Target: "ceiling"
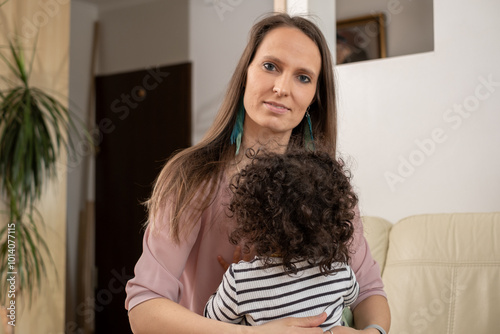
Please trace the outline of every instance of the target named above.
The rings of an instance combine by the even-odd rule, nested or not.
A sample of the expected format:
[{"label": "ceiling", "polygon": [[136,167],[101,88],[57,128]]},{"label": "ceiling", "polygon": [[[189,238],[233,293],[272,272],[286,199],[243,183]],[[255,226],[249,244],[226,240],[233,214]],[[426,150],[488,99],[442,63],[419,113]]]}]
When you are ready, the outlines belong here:
[{"label": "ceiling", "polygon": [[[99,9],[100,10],[107,10],[137,5],[150,2],[161,1],[159,0],[75,0],[73,1],[77,1],[91,4],[96,5]],[[166,0],[161,0],[164,1]]]}]

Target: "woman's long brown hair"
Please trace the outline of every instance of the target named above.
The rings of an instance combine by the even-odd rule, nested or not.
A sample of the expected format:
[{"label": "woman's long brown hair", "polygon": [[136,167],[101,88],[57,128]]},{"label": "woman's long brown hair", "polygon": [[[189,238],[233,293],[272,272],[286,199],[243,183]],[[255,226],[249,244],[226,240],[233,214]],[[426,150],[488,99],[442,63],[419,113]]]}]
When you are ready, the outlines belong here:
[{"label": "woman's long brown hair", "polygon": [[[157,178],[151,197],[146,203],[149,214],[148,222],[154,229],[161,220],[170,225],[170,235],[174,241],[179,242],[181,233],[187,233],[197,222],[203,210],[208,207],[216,194],[220,179],[228,164],[234,161],[235,147],[230,144],[230,136],[236,120],[236,116],[240,101],[244,93],[248,68],[253,59],[257,49],[268,32],[278,27],[293,27],[300,30],[315,42],[321,54],[321,72],[318,80],[315,98],[309,109],[314,134],[323,138],[333,157],[336,151],[337,118],[332,60],[325,38],[317,26],[305,18],[295,17],[280,13],[269,16],[256,23],[251,30],[249,41],[230,80],[226,94],[214,122],[201,141],[197,144],[174,154],[165,165]],[[303,133],[306,122],[302,121],[292,132],[290,144],[303,145]],[[193,201],[197,193],[197,199]]]}]

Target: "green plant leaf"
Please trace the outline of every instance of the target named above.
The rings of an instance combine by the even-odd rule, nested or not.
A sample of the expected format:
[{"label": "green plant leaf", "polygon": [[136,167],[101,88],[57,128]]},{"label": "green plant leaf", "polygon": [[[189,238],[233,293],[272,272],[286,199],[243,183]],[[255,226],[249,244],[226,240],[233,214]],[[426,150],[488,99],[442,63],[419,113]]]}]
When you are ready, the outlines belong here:
[{"label": "green plant leaf", "polygon": [[[29,81],[36,50],[36,43],[27,64],[23,48],[15,40],[11,40],[6,48],[0,48],[0,63],[4,63],[13,76],[0,76],[0,80],[9,88],[0,91],[0,194],[4,196],[8,204],[8,211],[1,213],[8,216],[8,224],[14,224],[16,228],[15,233],[17,245],[16,254],[19,290],[31,300],[41,286],[42,281],[46,276],[48,263],[55,269],[55,265],[47,244],[40,233],[39,226],[44,226],[43,219],[35,208],[36,202],[40,199],[44,184],[56,174],[56,162],[61,149],[67,149],[70,155],[74,150],[74,142],[68,131],[85,134],[84,140],[91,140],[91,136],[83,129],[79,131],[70,111],[54,97],[43,90],[30,86]],[[6,225],[1,225],[0,230],[0,266],[6,269],[8,249]],[[2,270],[0,277],[0,302],[5,301],[7,290],[6,271]]]},{"label": "green plant leaf", "polygon": [[28,72],[25,64],[24,55],[23,49],[15,46],[13,41],[9,41],[9,45],[11,52],[15,65],[15,70],[18,77],[23,82],[25,86],[28,86],[28,77],[27,72]]},{"label": "green plant leaf", "polygon": [[[35,208],[31,208],[29,213],[25,214],[25,219],[18,217],[9,220],[9,224],[15,224],[16,256],[16,261],[15,266],[17,273],[16,281],[19,287],[18,295],[21,291],[24,296],[28,297],[29,305],[33,297],[41,286],[43,279],[47,277],[46,260],[50,262],[55,274],[57,274],[54,261],[51,255],[48,247],[38,229],[37,224],[44,225],[42,217]],[[0,236],[6,236],[2,238],[0,245],[0,264],[3,268],[7,268],[8,261],[7,225],[4,225],[0,231]],[[2,271],[0,286],[2,290],[0,292],[0,301],[4,302],[6,299],[6,293],[9,288],[5,285],[8,271]],[[32,212],[37,213],[36,220]],[[44,253],[46,257],[44,260]]]}]

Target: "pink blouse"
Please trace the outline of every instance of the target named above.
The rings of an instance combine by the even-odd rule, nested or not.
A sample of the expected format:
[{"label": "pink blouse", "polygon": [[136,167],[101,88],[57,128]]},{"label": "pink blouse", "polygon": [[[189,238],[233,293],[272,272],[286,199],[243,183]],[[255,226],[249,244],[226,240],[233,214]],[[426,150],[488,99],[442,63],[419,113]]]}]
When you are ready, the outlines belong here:
[{"label": "pink blouse", "polygon": [[[208,299],[217,289],[221,281],[224,271],[217,261],[217,256],[221,255],[227,262],[232,259],[235,246],[229,242],[228,237],[233,222],[227,215],[230,192],[226,182],[222,182],[221,187],[210,206],[204,210],[199,220],[189,234],[182,239],[180,244],[175,243],[169,236],[169,227],[167,223],[163,224],[157,222],[158,229],[152,232],[149,226],[145,232],[143,243],[143,252],[135,267],[135,277],[128,281],[126,288],[127,297],[125,303],[126,310],[130,310],[137,305],[145,301],[156,298],[167,298],[199,314],[203,314],[204,307]],[[383,287],[378,264],[374,261],[363,233],[363,229],[358,208],[356,208],[356,217],[353,222],[355,226],[355,231],[353,247],[356,253],[352,255],[350,266],[354,271],[360,287],[360,293],[352,308],[371,295],[381,295],[386,297]]]}]

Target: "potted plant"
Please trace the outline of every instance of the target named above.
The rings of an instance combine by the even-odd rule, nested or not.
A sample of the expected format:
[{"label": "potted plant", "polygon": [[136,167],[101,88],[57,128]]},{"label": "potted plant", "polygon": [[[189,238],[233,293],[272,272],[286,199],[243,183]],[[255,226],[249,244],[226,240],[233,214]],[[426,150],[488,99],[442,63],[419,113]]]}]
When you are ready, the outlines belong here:
[{"label": "potted plant", "polygon": [[[49,250],[40,232],[44,224],[43,219],[36,209],[37,202],[42,194],[43,186],[56,175],[56,162],[62,149],[69,149],[68,153],[74,152],[74,146],[67,131],[78,131],[76,124],[70,116],[69,110],[51,95],[40,89],[30,85],[30,76],[35,53],[35,48],[28,63],[23,50],[16,41],[10,41],[8,46],[0,50],[0,67],[8,70],[12,76],[0,76],[0,81],[6,89],[0,92],[0,198],[4,200],[6,209],[2,213],[0,225],[0,305],[4,306],[2,319],[6,333],[13,333],[15,317],[8,317],[17,307],[16,301],[21,293],[28,302],[36,295],[49,266],[55,270]],[[87,134],[85,140],[90,138]]]}]

